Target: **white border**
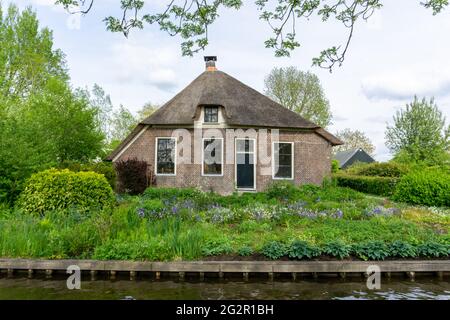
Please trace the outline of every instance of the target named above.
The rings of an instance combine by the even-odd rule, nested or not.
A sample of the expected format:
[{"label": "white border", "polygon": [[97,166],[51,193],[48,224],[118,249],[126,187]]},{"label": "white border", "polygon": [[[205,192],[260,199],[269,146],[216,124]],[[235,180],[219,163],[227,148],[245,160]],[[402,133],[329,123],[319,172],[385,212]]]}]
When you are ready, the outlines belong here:
[{"label": "white border", "polygon": [[[275,180],[294,180],[294,168],[295,164],[294,160],[295,156],[295,144],[294,142],[280,141],[272,141],[272,179]],[[279,143],[290,144],[291,146],[291,177],[289,178],[279,177],[275,177],[275,158],[274,147],[275,143]]]},{"label": "white border", "polygon": [[112,162],[116,162],[122,155],[129,147],[132,144],[145,132],[148,127],[147,126],[143,126],[145,127],[124,147],[122,149],[112,160]]},{"label": "white border", "polygon": [[[155,140],[155,150],[154,154],[155,158],[155,175],[158,176],[176,176],[177,166],[177,139],[174,137],[156,137]],[[174,173],[172,174],[162,174],[157,172],[157,165],[158,145],[158,140],[161,139],[170,139],[175,141],[175,146]]]},{"label": "white border", "polygon": [[[256,179],[257,181],[256,172],[257,161],[256,146],[256,139],[254,138],[238,138],[236,137],[234,141],[235,146],[234,147],[235,164],[234,168],[235,174],[235,189],[239,191],[255,191],[256,189]],[[252,140],[253,142],[253,150],[254,178],[254,187],[252,188],[238,188],[237,183],[237,141],[239,140]],[[241,153],[246,153],[251,154],[251,152],[247,152],[243,151],[245,152],[238,152]]]},{"label": "white border", "polygon": [[[201,156],[202,161],[201,164],[202,168],[201,172],[201,176],[208,177],[223,177],[224,173],[224,138],[207,137],[203,137],[202,140],[202,158]],[[221,154],[221,161],[222,159],[221,166],[221,174],[205,174],[204,171],[204,151],[205,153],[204,146],[204,141],[206,140],[221,140],[222,147]]]}]

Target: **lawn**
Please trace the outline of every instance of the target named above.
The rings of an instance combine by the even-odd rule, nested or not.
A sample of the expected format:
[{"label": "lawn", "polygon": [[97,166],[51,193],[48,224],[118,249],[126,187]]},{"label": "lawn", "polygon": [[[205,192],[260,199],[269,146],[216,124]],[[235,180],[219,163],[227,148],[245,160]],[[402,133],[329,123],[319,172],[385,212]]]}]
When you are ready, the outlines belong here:
[{"label": "lawn", "polygon": [[288,184],[276,184],[266,192],[224,196],[187,189],[149,189],[141,196],[117,196],[116,206],[112,209],[82,211],[74,208],[68,210],[47,212],[42,215],[27,214],[18,209],[3,207],[0,211],[0,257],[47,258],[54,259],[73,258],[170,261],[179,260],[227,259],[366,259],[425,258],[448,258],[450,251],[450,208],[414,207],[393,202],[381,197],[369,196],[349,189],[329,185],[322,187],[311,186],[295,187]]}]

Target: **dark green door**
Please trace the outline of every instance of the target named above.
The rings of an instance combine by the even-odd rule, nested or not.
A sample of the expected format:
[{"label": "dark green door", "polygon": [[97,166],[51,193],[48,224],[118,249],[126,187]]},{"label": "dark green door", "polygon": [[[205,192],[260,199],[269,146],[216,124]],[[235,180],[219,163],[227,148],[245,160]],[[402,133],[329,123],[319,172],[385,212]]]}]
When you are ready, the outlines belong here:
[{"label": "dark green door", "polygon": [[255,189],[255,159],[254,140],[248,139],[236,139],[236,185],[238,189]]}]

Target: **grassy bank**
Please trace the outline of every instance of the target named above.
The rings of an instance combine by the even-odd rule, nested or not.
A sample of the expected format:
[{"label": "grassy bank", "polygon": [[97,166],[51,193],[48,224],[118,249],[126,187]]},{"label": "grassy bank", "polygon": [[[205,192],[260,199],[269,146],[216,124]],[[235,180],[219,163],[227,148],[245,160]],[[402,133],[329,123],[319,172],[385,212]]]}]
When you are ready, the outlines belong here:
[{"label": "grassy bank", "polygon": [[133,260],[182,260],[215,259],[226,256],[231,259],[346,259],[350,258],[361,259],[413,258],[417,257],[440,258],[448,257],[450,248],[450,209],[412,207],[392,202],[380,197],[373,197],[345,188],[330,186],[322,188],[307,186],[297,188],[282,184],[273,187],[265,193],[253,193],[223,197],[194,190],[148,189],[141,197],[118,196],[115,209],[83,211],[75,209],[47,212],[42,215],[30,215],[16,209],[0,208],[0,257],[48,258],[52,259],[79,258]]}]

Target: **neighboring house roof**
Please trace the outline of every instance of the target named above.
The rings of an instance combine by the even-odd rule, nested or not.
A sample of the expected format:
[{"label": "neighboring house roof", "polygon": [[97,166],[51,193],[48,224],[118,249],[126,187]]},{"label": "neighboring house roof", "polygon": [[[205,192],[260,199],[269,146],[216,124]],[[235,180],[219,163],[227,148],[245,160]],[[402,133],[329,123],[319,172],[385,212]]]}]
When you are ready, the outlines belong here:
[{"label": "neighboring house roof", "polygon": [[107,160],[113,160],[125,146],[129,144],[138,133],[147,125],[183,126],[193,125],[196,117],[198,106],[215,105],[224,107],[225,122],[230,126],[249,127],[261,127],[287,129],[302,129],[315,132],[334,145],[339,145],[343,142],[319,126],[305,119],[298,114],[286,108],[224,72],[218,71],[214,67],[202,73],[185,88],[151,115],[140,123],[136,129],[108,156]]},{"label": "neighboring house roof", "polygon": [[[341,168],[345,167],[350,164],[357,161],[366,162],[375,162],[375,159],[366,152],[361,148],[355,148],[357,149],[352,149],[344,151],[338,152],[335,154],[334,159],[339,161],[340,166]],[[353,159],[356,161],[352,161],[353,158],[358,155],[358,153],[362,154],[356,159]]]}]

